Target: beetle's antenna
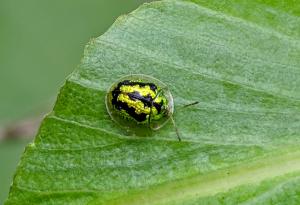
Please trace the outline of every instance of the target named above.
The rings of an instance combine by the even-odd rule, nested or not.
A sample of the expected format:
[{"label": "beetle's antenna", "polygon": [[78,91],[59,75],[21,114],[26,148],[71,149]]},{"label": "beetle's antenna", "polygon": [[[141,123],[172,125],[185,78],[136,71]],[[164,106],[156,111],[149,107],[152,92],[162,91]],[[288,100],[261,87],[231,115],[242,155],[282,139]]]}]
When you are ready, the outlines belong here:
[{"label": "beetle's antenna", "polygon": [[184,105],[183,106],[178,108],[178,110],[184,109],[194,105],[200,104],[198,103],[200,102],[197,101]]},{"label": "beetle's antenna", "polygon": [[[178,128],[177,127],[174,119],[173,116],[170,116],[170,118],[174,127],[175,131],[179,141],[181,141],[181,139]],[[183,106],[182,108],[184,108],[195,105],[199,103],[200,102],[196,101],[194,102]]]},{"label": "beetle's antenna", "polygon": [[[165,88],[162,88],[162,89],[158,91],[158,92],[154,98],[151,102],[151,106],[150,113],[148,120],[148,124],[151,129],[150,125],[151,121],[152,111],[153,104],[155,100],[159,95]],[[179,141],[181,141],[181,139],[179,131],[177,127],[174,119],[172,115],[169,115],[170,118],[175,130],[178,140]],[[182,108],[184,108],[195,105],[199,103],[200,102],[196,101],[195,102],[188,104],[184,105]]]},{"label": "beetle's antenna", "polygon": [[170,118],[174,127],[178,140],[181,141],[181,139],[178,128],[177,127],[174,119],[171,115]]},{"label": "beetle's antenna", "polygon": [[196,101],[195,102],[188,104],[185,105],[181,108],[184,108],[195,105],[199,103],[200,102]]}]

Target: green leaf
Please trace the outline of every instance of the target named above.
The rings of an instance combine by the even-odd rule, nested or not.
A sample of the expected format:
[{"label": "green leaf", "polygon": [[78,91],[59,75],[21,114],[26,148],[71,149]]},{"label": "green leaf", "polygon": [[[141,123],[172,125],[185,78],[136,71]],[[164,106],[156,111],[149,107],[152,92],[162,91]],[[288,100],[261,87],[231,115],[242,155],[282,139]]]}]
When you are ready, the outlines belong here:
[{"label": "green leaf", "polygon": [[[34,142],[27,147],[17,171],[6,205],[21,204],[201,204],[300,204],[300,37],[300,5],[295,1],[231,0],[223,1],[213,0],[177,1],[173,0],[146,4],[126,16],[120,17],[105,34],[91,41],[86,48],[81,65],[67,80],[60,93],[53,111],[46,117]],[[104,101],[106,91],[115,80],[123,76],[134,73],[147,74],[159,79],[169,86],[175,101],[175,118],[183,140],[178,143],[174,129],[171,123],[149,137],[134,136],[119,127],[109,118]],[[182,109],[181,106],[199,100],[199,105]]]}]

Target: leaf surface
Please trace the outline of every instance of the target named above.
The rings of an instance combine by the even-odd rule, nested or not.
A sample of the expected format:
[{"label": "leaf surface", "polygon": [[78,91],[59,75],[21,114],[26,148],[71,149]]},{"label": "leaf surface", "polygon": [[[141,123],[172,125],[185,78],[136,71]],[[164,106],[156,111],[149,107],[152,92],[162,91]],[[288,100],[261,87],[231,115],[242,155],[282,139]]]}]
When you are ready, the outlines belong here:
[{"label": "leaf surface", "polygon": [[[66,81],[60,92],[54,109],[44,120],[33,143],[27,147],[17,171],[6,205],[15,204],[207,204],[299,204],[300,200],[300,19],[300,7],[295,1],[234,1],[170,0],[146,4],[130,14],[118,18],[114,25],[103,35],[93,40],[87,45],[81,64]],[[150,137],[134,136],[116,125],[109,117],[105,107],[105,97],[107,89],[117,79],[125,75],[138,73],[150,75],[161,80],[168,85],[174,97],[175,107],[174,117],[183,139],[179,143],[171,123],[156,132]],[[186,104],[199,100],[199,105],[186,108],[181,108]]]}]

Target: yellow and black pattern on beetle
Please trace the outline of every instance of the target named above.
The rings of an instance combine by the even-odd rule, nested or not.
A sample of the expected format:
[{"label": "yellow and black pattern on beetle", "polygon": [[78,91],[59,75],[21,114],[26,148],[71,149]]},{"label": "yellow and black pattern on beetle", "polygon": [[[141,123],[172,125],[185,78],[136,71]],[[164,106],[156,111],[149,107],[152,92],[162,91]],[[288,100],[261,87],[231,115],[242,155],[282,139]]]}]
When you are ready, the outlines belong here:
[{"label": "yellow and black pattern on beetle", "polygon": [[112,102],[111,102],[115,109],[117,109],[124,118],[134,119],[139,123],[147,123],[151,113],[151,120],[158,120],[167,115],[168,114],[167,105],[167,99],[163,96],[157,94],[162,90],[159,87],[152,83],[148,83],[137,81],[127,80],[119,82],[117,86],[112,90]]}]

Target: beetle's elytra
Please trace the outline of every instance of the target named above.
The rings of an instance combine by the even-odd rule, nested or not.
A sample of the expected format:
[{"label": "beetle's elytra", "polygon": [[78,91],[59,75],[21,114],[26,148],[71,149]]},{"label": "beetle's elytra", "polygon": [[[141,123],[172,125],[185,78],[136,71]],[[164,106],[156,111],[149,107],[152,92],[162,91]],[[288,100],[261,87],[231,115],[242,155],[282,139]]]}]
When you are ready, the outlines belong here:
[{"label": "beetle's elytra", "polygon": [[113,120],[122,125],[128,127],[145,125],[155,130],[161,128],[169,119],[173,112],[173,98],[166,85],[160,81],[150,76],[144,75],[128,75],[120,79],[113,84],[108,91],[106,98],[106,106],[109,113]]},{"label": "beetle's elytra", "polygon": [[112,95],[113,97],[111,102],[114,107],[121,112],[124,116],[128,118],[132,118],[139,123],[146,123],[150,120],[154,120],[162,118],[165,115],[167,115],[167,110],[165,109],[167,106],[167,99],[163,96],[157,96],[160,89],[159,87],[152,83],[146,83],[133,80],[134,81],[126,80],[122,80],[112,91]]}]

